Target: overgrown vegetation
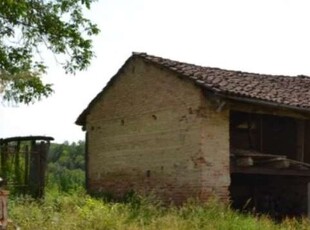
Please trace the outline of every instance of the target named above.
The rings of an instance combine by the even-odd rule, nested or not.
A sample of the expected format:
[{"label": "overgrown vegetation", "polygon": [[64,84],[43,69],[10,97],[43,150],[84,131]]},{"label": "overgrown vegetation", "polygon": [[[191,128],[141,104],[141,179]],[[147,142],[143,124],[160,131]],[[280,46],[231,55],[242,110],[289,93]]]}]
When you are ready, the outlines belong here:
[{"label": "overgrown vegetation", "polygon": [[[12,221],[23,230],[32,229],[30,230],[43,229],[47,230],[56,229],[72,230],[79,229],[88,230],[128,229],[132,230],[139,229],[147,229],[151,230],[164,229],[193,230],[191,229],[226,230],[263,230],[271,230],[286,229],[290,230],[301,229],[310,229],[310,222],[307,218],[293,219],[284,219],[281,223],[277,223],[268,217],[260,215],[242,213],[237,211],[232,210],[229,206],[218,203],[216,200],[211,200],[207,203],[202,203],[191,201],[180,207],[162,205],[156,198],[152,197],[142,198],[133,194],[122,202],[111,202],[104,198],[95,198],[87,195],[83,188],[84,182],[84,142],[74,143],[70,144],[66,142],[62,144],[52,144],[50,149],[48,169],[48,184],[44,200],[35,200],[29,197],[11,196],[9,203],[9,216]],[[14,229],[13,224],[9,223],[9,229]]]},{"label": "overgrown vegetation", "polygon": [[101,199],[96,199],[87,195],[82,191],[71,194],[63,193],[55,193],[55,191],[49,191],[44,201],[36,201],[25,198],[11,199],[10,204],[10,218],[22,229],[62,229],[66,230],[85,229],[101,230],[106,229],[167,229],[190,229],[209,229],[207,230],[220,229],[226,230],[233,229],[259,230],[290,229],[310,229],[310,222],[306,219],[287,219],[280,223],[276,223],[267,217],[263,216],[253,216],[233,211],[227,206],[221,205],[214,201],[204,204],[193,202],[189,202],[185,205],[181,207],[165,207],[151,199],[136,198],[127,203],[117,203],[107,202]]}]

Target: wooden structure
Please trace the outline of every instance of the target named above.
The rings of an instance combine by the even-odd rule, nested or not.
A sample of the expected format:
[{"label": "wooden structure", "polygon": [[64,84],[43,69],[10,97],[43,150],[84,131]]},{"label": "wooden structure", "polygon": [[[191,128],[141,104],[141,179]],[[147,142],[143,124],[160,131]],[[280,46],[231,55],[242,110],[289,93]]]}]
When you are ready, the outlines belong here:
[{"label": "wooden structure", "polygon": [[183,202],[192,197],[205,201],[214,195],[225,202],[230,200],[233,207],[243,209],[251,200],[249,209],[270,213],[288,215],[301,215],[307,212],[307,188],[310,178],[310,77],[302,76],[289,76],[260,74],[206,67],[172,60],[143,53],[133,53],[102,91],[94,98],[76,120],[76,124],[81,125],[86,134],[86,187],[89,192],[100,193],[105,192],[121,197],[131,191],[143,194],[151,192],[165,201],[179,203]]},{"label": "wooden structure", "polygon": [[232,152],[231,157],[231,172],[234,173],[264,174],[292,175],[297,175],[310,176],[310,164],[304,162],[288,159],[286,155],[282,155],[268,154],[255,151],[237,149],[230,151]]},{"label": "wooden structure", "polygon": [[25,137],[15,137],[3,139],[0,139],[0,177],[2,177],[4,181],[4,186],[9,189],[11,193],[24,194],[28,194],[35,198],[39,198],[44,195],[45,174],[47,163],[47,155],[50,143],[53,138],[44,136],[27,136]]},{"label": "wooden structure", "polygon": [[249,205],[249,209],[270,213],[275,216],[283,214],[286,215],[298,215],[308,213],[310,216],[310,204],[307,205],[309,197],[310,167],[310,147],[309,143],[310,135],[310,122],[307,117],[295,116],[282,116],[270,114],[253,113],[242,111],[231,111],[230,116],[230,163],[231,181],[230,190],[233,206],[237,208],[243,208],[245,204]]}]

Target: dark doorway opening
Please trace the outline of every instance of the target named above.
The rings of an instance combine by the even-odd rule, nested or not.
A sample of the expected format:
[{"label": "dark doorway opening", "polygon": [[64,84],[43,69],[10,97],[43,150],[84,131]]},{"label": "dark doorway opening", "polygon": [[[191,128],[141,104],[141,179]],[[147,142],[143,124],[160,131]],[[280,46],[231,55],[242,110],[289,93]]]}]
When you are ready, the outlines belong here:
[{"label": "dark doorway opening", "polygon": [[310,181],[310,177],[283,176],[281,175],[263,175],[255,174],[251,175],[247,174],[231,174],[231,180],[230,193],[232,205],[233,208],[244,211],[248,211],[258,213],[264,213],[276,218],[280,218],[286,216],[297,216],[306,215],[308,210],[307,206],[308,200],[307,189],[307,185]]},{"label": "dark doorway opening", "polygon": [[258,114],[235,111],[231,111],[230,116],[230,163],[231,180],[230,191],[232,207],[237,209],[269,214],[274,217],[293,216],[305,215],[309,212],[308,207],[308,184],[310,181],[310,141],[310,129],[309,120],[305,120],[288,117],[265,114]]}]

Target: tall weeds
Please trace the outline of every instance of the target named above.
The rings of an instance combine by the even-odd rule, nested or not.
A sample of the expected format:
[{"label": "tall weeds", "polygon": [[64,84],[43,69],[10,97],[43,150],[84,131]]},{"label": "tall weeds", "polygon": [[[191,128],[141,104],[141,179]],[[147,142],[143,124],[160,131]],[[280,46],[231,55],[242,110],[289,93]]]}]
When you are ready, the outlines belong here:
[{"label": "tall weeds", "polygon": [[243,229],[247,230],[300,229],[310,229],[310,222],[306,219],[286,219],[281,223],[276,223],[266,216],[255,216],[248,214],[243,214],[232,210],[227,206],[221,204],[214,200],[208,202],[203,204],[191,201],[180,207],[171,206],[167,207],[162,205],[154,199],[135,197],[124,202],[108,202],[98,198],[91,197],[82,190],[71,194],[52,191],[48,191],[44,200],[36,201],[28,197],[11,197],[9,204],[9,216],[21,229],[42,230],[56,229],[63,230],[88,229],[92,230],[119,229],[131,229],[129,230],[144,229],[156,230],[161,229],[181,229],[179,230],[206,229],[211,230],[215,229],[226,230]]}]

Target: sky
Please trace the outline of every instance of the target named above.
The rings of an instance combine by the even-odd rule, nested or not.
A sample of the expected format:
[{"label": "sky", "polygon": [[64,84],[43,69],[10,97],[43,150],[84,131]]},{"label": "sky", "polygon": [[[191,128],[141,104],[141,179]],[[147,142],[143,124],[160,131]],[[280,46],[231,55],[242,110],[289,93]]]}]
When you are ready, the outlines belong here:
[{"label": "sky", "polygon": [[49,66],[48,72],[43,78],[45,82],[53,83],[55,93],[48,98],[31,105],[15,105],[5,102],[0,102],[0,138],[30,135],[44,135],[54,137],[57,143],[84,140],[85,133],[74,123],[79,114],[86,108],[88,104],[104,87],[110,78],[116,73],[133,51],[142,52],[171,59],[205,66],[259,73],[291,75],[310,75],[310,1],[306,0],[193,0],[158,0],[154,1],[146,0],[100,0],[93,4],[91,10],[84,14],[97,23],[101,31],[100,35],[94,38],[94,49],[96,56],[88,70],[73,75],[66,75],[60,65],[50,56],[46,61]]}]

